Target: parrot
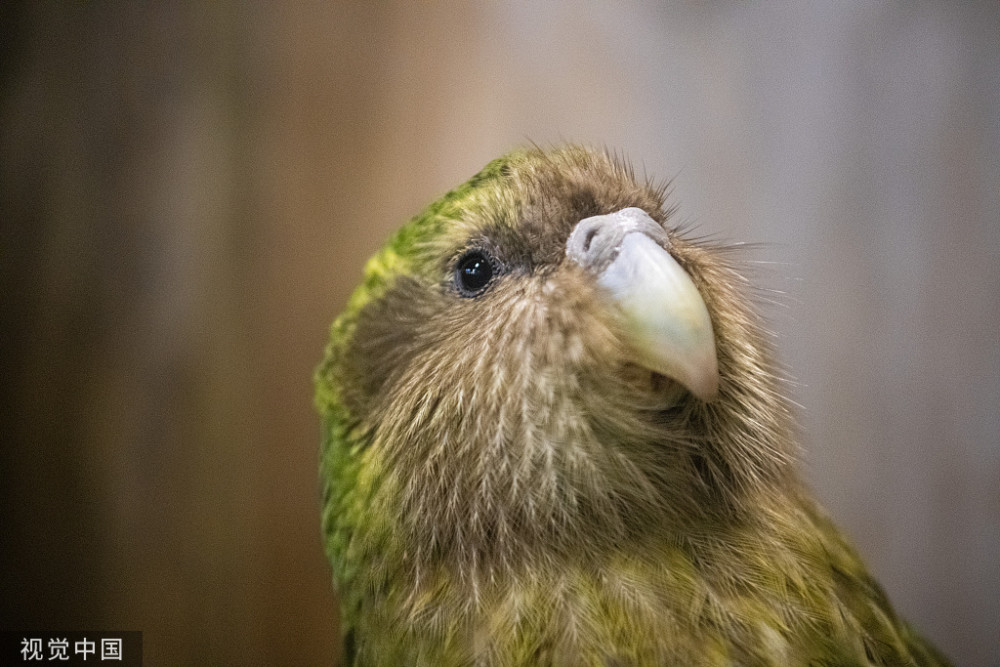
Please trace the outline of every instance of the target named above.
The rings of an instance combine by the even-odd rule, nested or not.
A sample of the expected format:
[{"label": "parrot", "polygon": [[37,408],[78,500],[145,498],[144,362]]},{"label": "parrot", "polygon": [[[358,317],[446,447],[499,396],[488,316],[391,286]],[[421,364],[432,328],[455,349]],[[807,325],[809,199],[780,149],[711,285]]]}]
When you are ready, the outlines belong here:
[{"label": "parrot", "polygon": [[640,176],[619,153],[567,144],[520,148],[494,160],[397,230],[365,266],[362,281],[332,325],[323,360],[315,372],[316,404],[321,417],[320,475],[323,540],[340,608],[342,664],[361,666],[787,666],[948,665],[947,659],[898,615],[856,551],[809,490],[799,469],[799,430],[756,289],[740,260],[740,246],[694,234],[675,219],[669,184]]}]

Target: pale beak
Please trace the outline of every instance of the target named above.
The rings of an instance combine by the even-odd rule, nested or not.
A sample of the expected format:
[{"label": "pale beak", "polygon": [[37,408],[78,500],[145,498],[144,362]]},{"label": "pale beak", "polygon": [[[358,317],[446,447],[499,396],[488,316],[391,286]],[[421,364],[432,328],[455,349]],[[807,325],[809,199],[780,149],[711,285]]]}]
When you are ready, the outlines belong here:
[{"label": "pale beak", "polygon": [[651,370],[677,381],[701,400],[710,401],[718,391],[719,374],[713,329],[706,305],[690,277],[664,247],[669,243],[665,230],[640,208],[625,208],[615,213],[587,218],[577,224],[567,242],[567,256],[594,275],[598,284],[609,293],[625,320],[630,344],[637,355],[637,362]]}]

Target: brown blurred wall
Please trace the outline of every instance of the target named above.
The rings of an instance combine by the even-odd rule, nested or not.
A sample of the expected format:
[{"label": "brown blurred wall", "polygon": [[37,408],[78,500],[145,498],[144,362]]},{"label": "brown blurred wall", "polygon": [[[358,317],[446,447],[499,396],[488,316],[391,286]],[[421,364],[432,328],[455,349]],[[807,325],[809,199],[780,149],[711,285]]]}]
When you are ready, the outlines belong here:
[{"label": "brown blurred wall", "polygon": [[365,168],[341,158],[366,153],[365,65],[374,55],[359,50],[372,19],[335,6],[322,10],[323,29],[293,10],[263,11],[227,3],[6,4],[2,166],[4,317],[4,447],[4,627],[143,629],[149,664],[331,664],[335,655],[335,604],[319,539],[316,465],[319,428],[311,403],[311,371],[321,353],[329,320],[353,281],[362,251],[327,234],[334,210],[346,211],[364,190]]},{"label": "brown blurred wall", "polygon": [[336,658],[336,609],[319,535],[317,476],[318,421],[313,411],[311,376],[332,318],[356,283],[363,261],[390,229],[502,151],[522,142],[572,139],[623,150],[655,177],[673,177],[682,214],[722,237],[767,242],[760,261],[778,263],[769,280],[789,295],[775,316],[784,356],[797,378],[811,479],[907,615],[964,665],[1000,664],[995,631],[1000,611],[1000,345],[999,21],[996,3],[968,3],[958,10],[917,3],[847,3],[835,8],[725,2],[636,5],[389,3],[93,3],[5,2],[0,5],[0,279],[2,283],[2,628],[143,629],[148,665],[332,665]]}]

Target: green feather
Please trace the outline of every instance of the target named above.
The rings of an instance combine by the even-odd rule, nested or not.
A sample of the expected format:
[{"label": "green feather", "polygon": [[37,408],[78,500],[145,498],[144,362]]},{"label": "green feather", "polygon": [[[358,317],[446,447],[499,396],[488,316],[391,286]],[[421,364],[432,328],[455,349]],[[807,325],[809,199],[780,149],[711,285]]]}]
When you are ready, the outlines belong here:
[{"label": "green feather", "polygon": [[[854,550],[808,494],[794,470],[794,426],[774,372],[766,335],[728,248],[690,241],[669,224],[662,189],[636,180],[628,166],[599,153],[568,146],[554,151],[522,150],[491,162],[468,182],[446,194],[398,231],[365,267],[363,281],[333,325],[325,359],[316,372],[316,403],[324,421],[321,461],[324,540],[340,602],[346,664],[364,666],[553,665],[944,665],[948,662],[901,620]],[[619,323],[584,276],[563,261],[562,245],[577,220],[639,206],[667,229],[672,254],[691,275],[711,315],[718,346],[720,398],[709,404],[662,389],[664,381],[632,365]],[[465,298],[452,285],[455,262],[469,247],[496,254],[498,276],[482,298]]]}]

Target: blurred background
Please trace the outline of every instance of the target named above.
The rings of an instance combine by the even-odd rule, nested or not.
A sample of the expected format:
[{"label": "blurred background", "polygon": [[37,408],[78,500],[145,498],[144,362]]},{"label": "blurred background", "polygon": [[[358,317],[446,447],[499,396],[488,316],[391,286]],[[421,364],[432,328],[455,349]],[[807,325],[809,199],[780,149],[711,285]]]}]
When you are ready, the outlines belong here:
[{"label": "blurred background", "polygon": [[621,151],[653,178],[674,178],[673,200],[702,233],[763,244],[749,255],[756,280],[785,294],[768,310],[783,360],[796,380],[808,476],[831,512],[856,542],[899,609],[961,665],[1000,665],[1000,77],[1000,4],[908,2],[437,3],[383,2],[58,3],[5,0],[0,6],[0,320],[2,340],[2,628],[142,629],[147,665],[331,665],[337,660],[336,607],[320,539],[317,471],[319,427],[312,405],[312,371],[321,356],[329,324],[359,279],[362,264],[393,228],[497,155],[522,143],[574,141]]}]

